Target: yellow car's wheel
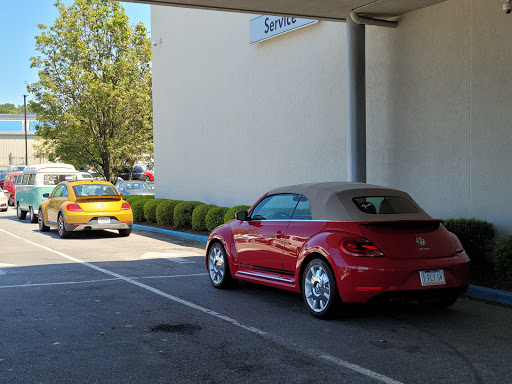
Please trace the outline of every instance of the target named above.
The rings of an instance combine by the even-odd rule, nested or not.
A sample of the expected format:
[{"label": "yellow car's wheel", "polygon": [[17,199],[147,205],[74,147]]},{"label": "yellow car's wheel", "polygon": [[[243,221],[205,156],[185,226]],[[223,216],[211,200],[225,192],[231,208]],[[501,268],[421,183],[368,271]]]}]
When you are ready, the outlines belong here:
[{"label": "yellow car's wheel", "polygon": [[62,238],[66,238],[70,237],[71,233],[71,232],[66,230],[65,227],[65,221],[64,216],[63,214],[59,214],[58,221],[58,232],[60,237]]},{"label": "yellow car's wheel", "polygon": [[38,223],[40,232],[48,232],[50,229],[50,227],[46,226],[44,222],[44,214],[41,207],[39,208],[38,217]]},{"label": "yellow car's wheel", "polygon": [[38,221],[38,216],[35,215],[33,207],[29,207],[29,211],[28,214],[30,223],[37,223]]},{"label": "yellow car's wheel", "polygon": [[132,230],[131,228],[127,229],[119,229],[118,231],[120,236],[122,237],[126,237],[130,235]]}]

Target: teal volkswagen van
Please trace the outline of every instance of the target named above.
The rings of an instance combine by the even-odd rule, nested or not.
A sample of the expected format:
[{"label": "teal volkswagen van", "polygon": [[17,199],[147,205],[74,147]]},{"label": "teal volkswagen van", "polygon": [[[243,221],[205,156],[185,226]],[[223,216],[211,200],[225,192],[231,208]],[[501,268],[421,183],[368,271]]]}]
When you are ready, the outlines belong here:
[{"label": "teal volkswagen van", "polygon": [[26,218],[27,212],[31,223],[36,223],[38,219],[38,210],[43,199],[43,194],[52,192],[56,185],[62,181],[82,180],[81,173],[75,169],[72,165],[61,163],[48,163],[46,164],[40,164],[26,167],[19,176],[18,180],[19,182],[16,187],[15,204],[18,219],[22,220]]}]

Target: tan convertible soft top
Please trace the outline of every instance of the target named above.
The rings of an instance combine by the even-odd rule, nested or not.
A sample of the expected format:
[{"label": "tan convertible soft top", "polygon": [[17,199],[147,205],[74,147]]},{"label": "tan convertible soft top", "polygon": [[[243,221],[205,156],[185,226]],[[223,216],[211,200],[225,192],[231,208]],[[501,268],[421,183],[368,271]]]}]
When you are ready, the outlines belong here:
[{"label": "tan convertible soft top", "polygon": [[[303,195],[310,201],[312,220],[341,221],[354,221],[359,222],[374,221],[425,220],[433,220],[406,192],[390,188],[363,183],[349,182],[324,182],[320,183],[311,183],[279,187],[268,192],[268,196],[278,194],[289,193]],[[407,199],[418,211],[414,213],[400,214],[378,214],[366,213],[359,209],[353,200],[354,198],[363,197],[373,197],[402,197]]]}]

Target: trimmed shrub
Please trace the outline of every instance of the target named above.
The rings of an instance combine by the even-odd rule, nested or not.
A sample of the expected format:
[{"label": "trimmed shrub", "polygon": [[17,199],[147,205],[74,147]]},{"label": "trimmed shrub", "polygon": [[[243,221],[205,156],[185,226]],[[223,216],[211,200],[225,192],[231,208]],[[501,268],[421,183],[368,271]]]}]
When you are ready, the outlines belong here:
[{"label": "trimmed shrub", "polygon": [[212,208],[207,214],[205,220],[205,222],[207,230],[211,232],[213,229],[220,225],[224,223],[224,216],[229,209],[230,208],[224,207],[215,207],[217,208]]},{"label": "trimmed shrub", "polygon": [[150,199],[146,199],[144,198],[142,199],[137,199],[131,202],[130,204],[132,209],[134,222],[141,222],[145,221],[144,212],[144,207],[145,203]]},{"label": "trimmed shrub", "polygon": [[143,210],[144,208],[144,216],[147,221],[151,223],[155,223],[156,221],[156,211],[158,204],[166,200],[164,199],[149,199],[144,205]]},{"label": "trimmed shrub", "polygon": [[453,233],[458,237],[471,260],[473,266],[484,264],[487,256],[492,248],[493,240],[495,236],[496,230],[494,225],[486,221],[474,218],[458,218],[456,219],[452,218],[444,221],[443,224],[447,230]]},{"label": "trimmed shrub", "polygon": [[494,268],[500,279],[505,286],[512,287],[512,235],[508,235],[500,239],[494,248],[492,253],[494,264]]},{"label": "trimmed shrub", "polygon": [[136,200],[139,196],[135,195],[126,195],[122,196],[123,199],[131,204],[132,202]]},{"label": "trimmed shrub", "polygon": [[205,221],[207,213],[212,209],[216,207],[215,205],[210,205],[202,204],[204,205],[200,205],[195,208],[192,214],[192,229],[199,231],[205,231],[207,230],[206,225],[206,221]]},{"label": "trimmed shrub", "polygon": [[224,223],[226,223],[234,219],[235,219],[235,213],[239,211],[247,211],[250,207],[251,206],[243,205],[239,205],[229,209],[225,214],[224,217]]},{"label": "trimmed shrub", "polygon": [[145,199],[154,199],[154,196],[152,195],[125,195],[124,194],[123,199],[131,204],[136,201],[138,200]]},{"label": "trimmed shrub", "polygon": [[192,214],[195,208],[200,205],[204,205],[204,203],[196,201],[184,201],[175,206],[174,213],[174,225],[179,228],[186,229],[192,229]]},{"label": "trimmed shrub", "polygon": [[166,200],[157,205],[155,214],[156,218],[156,222],[160,225],[172,225],[174,224],[173,220],[174,212],[176,205],[183,201],[180,200]]}]

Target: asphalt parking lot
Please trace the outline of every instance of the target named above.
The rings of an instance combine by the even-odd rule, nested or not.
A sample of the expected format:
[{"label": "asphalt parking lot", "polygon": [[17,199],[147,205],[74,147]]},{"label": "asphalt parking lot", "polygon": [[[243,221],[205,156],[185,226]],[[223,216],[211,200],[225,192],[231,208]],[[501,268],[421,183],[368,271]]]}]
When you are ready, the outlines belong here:
[{"label": "asphalt parking lot", "polygon": [[512,375],[512,308],[463,299],[448,310],[434,311],[416,306],[351,306],[335,320],[321,321],[308,314],[299,295],[245,283],[230,291],[215,290],[210,284],[205,270],[202,246],[160,235],[137,231],[127,238],[119,238],[115,232],[102,231],[78,234],[69,239],[60,239],[55,231],[40,233],[36,224],[17,221],[13,209],[0,214],[0,238],[2,246],[0,257],[0,383],[357,383],[510,383]]}]

